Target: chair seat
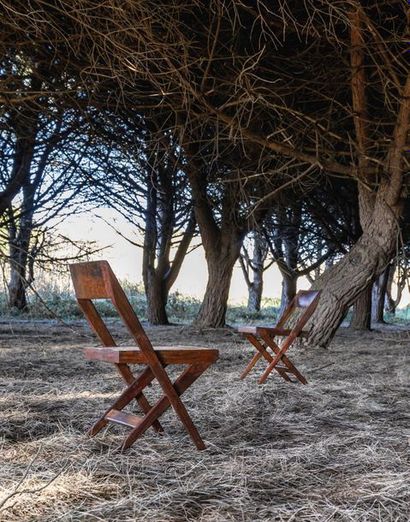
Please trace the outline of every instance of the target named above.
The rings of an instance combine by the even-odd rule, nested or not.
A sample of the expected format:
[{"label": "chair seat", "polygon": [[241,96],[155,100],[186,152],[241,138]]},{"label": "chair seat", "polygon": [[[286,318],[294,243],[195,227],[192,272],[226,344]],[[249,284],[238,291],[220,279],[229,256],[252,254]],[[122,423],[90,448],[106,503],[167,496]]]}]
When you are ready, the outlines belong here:
[{"label": "chair seat", "polygon": [[[218,350],[200,347],[188,346],[159,346],[154,348],[155,352],[162,364],[191,364],[214,361],[218,358]],[[92,347],[83,349],[86,358],[92,360],[97,360],[119,364],[129,363],[138,364],[147,364],[147,359],[143,352],[134,346],[122,346],[118,347]]]},{"label": "chair seat", "polygon": [[[237,328],[239,333],[245,333],[255,335],[259,335],[264,331],[274,335],[281,336],[287,336],[291,334],[292,329],[286,329],[277,327],[263,326],[241,326]],[[301,337],[306,337],[308,332],[302,332],[298,335]]]},{"label": "chair seat", "polygon": [[[257,332],[259,335],[264,331],[274,335],[281,336],[288,336],[292,333],[292,329],[288,329],[277,327],[272,327],[260,326],[257,328]],[[304,331],[301,331],[298,335],[297,337],[302,337],[304,338],[308,337],[308,332]]]},{"label": "chair seat", "polygon": [[246,333],[256,335],[260,334],[261,331],[264,330],[276,335],[289,335],[290,331],[282,328],[279,328],[267,326],[262,326],[258,325],[260,326],[242,326],[238,327],[238,332],[242,333]]}]

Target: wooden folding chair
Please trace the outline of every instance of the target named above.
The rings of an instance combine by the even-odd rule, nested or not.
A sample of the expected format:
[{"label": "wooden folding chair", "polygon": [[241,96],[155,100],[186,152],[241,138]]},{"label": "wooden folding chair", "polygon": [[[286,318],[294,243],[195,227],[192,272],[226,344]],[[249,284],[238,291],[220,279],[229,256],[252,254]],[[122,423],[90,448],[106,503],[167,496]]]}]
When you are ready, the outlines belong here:
[{"label": "wooden folding chair", "polygon": [[[94,424],[88,432],[90,436],[95,436],[109,422],[127,426],[132,429],[122,444],[122,450],[127,448],[151,426],[160,433],[163,429],[158,419],[171,405],[174,409],[198,449],[205,449],[204,443],[180,398],[186,389],[218,358],[219,352],[215,349],[193,347],[167,346],[153,347],[114,274],[106,261],[73,264],[69,266],[78,303],[90,325],[105,347],[85,348],[85,356],[89,359],[113,363],[128,386],[114,403]],[[110,299],[138,346],[117,346],[112,336],[92,302],[95,299]],[[156,378],[164,394],[154,405],[150,405],[143,391]],[[188,366],[173,384],[164,367],[174,364]],[[137,402],[145,415],[139,416],[122,411],[134,398]],[[134,377],[128,364],[143,364],[145,368],[138,377]]]},{"label": "wooden folding chair", "polygon": [[[275,327],[261,326],[244,326],[238,328],[238,332],[243,333],[250,343],[255,347],[257,351],[250,361],[241,375],[241,379],[245,378],[259,360],[263,357],[268,363],[268,365],[258,382],[260,384],[264,383],[273,369],[277,371],[281,377],[287,381],[292,382],[288,374],[292,374],[302,383],[307,385],[307,381],[285,354],[297,337],[306,337],[307,333],[303,331],[303,328],[313,313],[317,306],[320,295],[320,291],[299,291],[285,310],[279,320]],[[287,322],[291,322],[298,309],[304,310],[296,320],[294,326],[285,327]],[[275,337],[285,337],[280,346],[275,342]],[[268,351],[269,347],[272,350],[273,354]]]}]

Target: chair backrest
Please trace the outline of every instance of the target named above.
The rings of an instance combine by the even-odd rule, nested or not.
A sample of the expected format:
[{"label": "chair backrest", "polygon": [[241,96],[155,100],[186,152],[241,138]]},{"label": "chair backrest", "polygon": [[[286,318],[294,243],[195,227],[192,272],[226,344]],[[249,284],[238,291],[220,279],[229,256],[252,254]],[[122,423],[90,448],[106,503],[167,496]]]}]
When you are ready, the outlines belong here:
[{"label": "chair backrest", "polygon": [[277,324],[278,327],[284,327],[286,322],[296,313],[298,309],[304,309],[305,311],[300,314],[295,324],[291,327],[292,329],[291,336],[297,336],[302,332],[303,328],[312,315],[316,308],[320,297],[320,291],[309,290],[305,291],[301,289],[292,300],[284,311]]},{"label": "chair backrest", "polygon": [[116,346],[115,341],[94,305],[92,300],[97,299],[110,299],[124,323],[137,344],[147,357],[157,363],[157,357],[153,348],[144,330],[124,292],[107,261],[96,261],[70,264],[70,270],[77,299],[79,305],[83,311],[90,325],[105,347]]},{"label": "chair backrest", "polygon": [[300,308],[307,308],[313,301],[318,300],[319,294],[320,296],[320,291],[306,290],[300,290],[297,294],[295,298],[296,302],[296,306]]}]

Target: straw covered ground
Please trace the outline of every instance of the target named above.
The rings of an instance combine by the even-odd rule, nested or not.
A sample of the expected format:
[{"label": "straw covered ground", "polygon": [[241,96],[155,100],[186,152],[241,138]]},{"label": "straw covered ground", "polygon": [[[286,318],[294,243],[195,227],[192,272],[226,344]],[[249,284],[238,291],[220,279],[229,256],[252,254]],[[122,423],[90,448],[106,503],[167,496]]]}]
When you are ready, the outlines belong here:
[{"label": "straw covered ground", "polygon": [[[54,322],[15,322],[1,322],[0,371],[0,518],[4,521],[203,521],[404,521],[410,520],[410,386],[409,371],[410,339],[407,332],[385,328],[365,335],[342,331],[328,350],[297,350],[293,358],[309,380],[309,385],[288,384],[273,374],[263,387],[255,382],[261,366],[243,382],[237,377],[253,350],[231,330],[201,331],[179,326],[147,329],[156,343],[193,344],[220,348],[220,360],[189,389],[183,398],[207,445],[207,451],[197,452],[172,411],[162,418],[167,433],[162,437],[150,430],[127,452],[122,454],[117,451],[123,430],[111,427],[93,439],[85,438],[84,432],[91,422],[113,399],[121,385],[112,365],[84,361],[81,347],[94,342],[83,323],[78,322],[64,327]],[[119,340],[126,343],[126,332],[115,325]]]}]

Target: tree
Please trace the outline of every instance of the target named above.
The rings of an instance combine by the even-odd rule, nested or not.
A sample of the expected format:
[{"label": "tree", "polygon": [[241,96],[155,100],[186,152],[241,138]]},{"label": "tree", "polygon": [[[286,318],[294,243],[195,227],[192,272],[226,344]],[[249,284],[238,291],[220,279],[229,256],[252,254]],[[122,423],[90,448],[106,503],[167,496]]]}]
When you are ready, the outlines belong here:
[{"label": "tree", "polygon": [[[404,290],[408,284],[409,272],[410,267],[409,247],[408,243],[405,243],[400,250],[398,254],[389,267],[388,275],[386,285],[385,304],[387,312],[394,314],[402,298]],[[393,286],[395,286],[395,298],[393,295]]]},{"label": "tree", "polygon": [[94,122],[93,169],[82,169],[88,188],[83,194],[86,199],[93,197],[103,204],[115,209],[121,215],[135,228],[136,237],[128,237],[116,225],[111,224],[119,234],[136,246],[141,248],[143,253],[143,263],[142,272],[147,303],[147,319],[152,324],[169,324],[166,309],[169,293],[177,277],[196,231],[196,224],[188,181],[184,169],[184,161],[179,150],[168,133],[162,134],[160,140],[154,139],[156,131],[152,121],[149,125],[141,119],[140,115],[115,115],[108,111],[100,114]]},{"label": "tree", "polygon": [[212,172],[201,171],[192,167],[192,161],[188,160],[188,173],[192,190],[195,214],[198,224],[204,249],[208,271],[208,279],[205,294],[198,314],[194,322],[199,326],[216,327],[225,327],[225,321],[230,284],[234,265],[238,258],[244,237],[249,230],[249,223],[238,203],[236,184],[220,184],[211,181]]},{"label": "tree", "polygon": [[[260,174],[252,179],[250,169],[254,168],[255,160],[249,150],[247,155],[235,144],[227,142],[220,160],[213,159],[213,143],[199,138],[198,142],[207,143],[198,151],[187,147],[187,171],[192,192],[195,214],[204,248],[208,271],[208,279],[205,294],[195,324],[208,327],[221,327],[225,325],[226,312],[233,267],[239,257],[244,238],[250,232],[258,229],[276,196],[274,180],[269,176],[273,169],[278,167],[273,159],[267,159],[259,164]],[[208,133],[213,134],[213,130],[208,128]]]},{"label": "tree", "polygon": [[[27,306],[26,289],[34,278],[34,261],[45,243],[43,234],[65,214],[75,212],[77,203],[74,198],[82,188],[78,181],[78,165],[83,159],[88,139],[80,130],[85,120],[78,111],[61,108],[52,94],[62,85],[67,83],[66,78],[48,76],[46,81],[40,77],[46,70],[44,66],[39,66],[21,53],[15,56],[13,61],[7,57],[5,66],[9,80],[14,76],[16,85],[37,90],[43,94],[35,102],[5,107],[0,117],[0,147],[2,168],[0,174],[0,181],[3,197],[0,201],[0,214],[2,204],[7,204],[7,212],[2,217],[2,228],[8,229],[10,279],[8,284],[9,306],[22,310]],[[10,191],[12,184],[17,189]]]},{"label": "tree", "polygon": [[380,274],[376,280],[373,285],[371,299],[372,303],[371,312],[372,316],[372,320],[377,323],[384,323],[384,312],[386,299],[386,295],[390,273],[392,269],[392,264],[389,264],[384,271]]},{"label": "tree", "polygon": [[[325,272],[315,284],[322,292],[310,338],[311,342],[322,345],[329,342],[349,307],[372,281],[382,272],[393,257],[403,209],[402,199],[408,162],[405,154],[408,137],[410,106],[410,77],[407,59],[407,4],[402,0],[386,0],[370,4],[362,0],[306,2],[275,2],[260,0],[253,3],[230,1],[179,3],[145,2],[129,3],[121,10],[108,5],[96,16],[92,0],[82,0],[73,12],[71,2],[63,0],[45,10],[40,0],[30,2],[29,8],[23,0],[1,0],[4,33],[22,39],[36,38],[50,42],[72,60],[73,66],[89,72],[94,79],[105,78],[118,83],[118,91],[127,96],[133,86],[128,102],[164,116],[164,125],[170,128],[184,150],[195,141],[199,152],[203,145],[198,136],[213,144],[214,158],[220,160],[228,140],[242,150],[239,160],[250,155],[254,158],[253,176],[263,160],[268,158],[283,166],[272,173],[276,186],[287,187],[314,180],[319,174],[348,177],[357,181],[362,235],[347,254]],[[198,132],[198,128],[209,129],[214,125],[214,134]],[[229,178],[233,170],[221,170]],[[219,241],[218,233],[207,235]]]},{"label": "tree", "polygon": [[265,264],[267,259],[269,250],[268,245],[264,236],[259,230],[255,230],[248,235],[248,239],[251,244],[252,254],[250,254],[248,245],[243,244],[239,259],[244,279],[248,289],[248,302],[247,307],[249,312],[254,313],[260,312],[263,289],[263,276],[265,271],[272,266],[273,262],[271,259]]}]

